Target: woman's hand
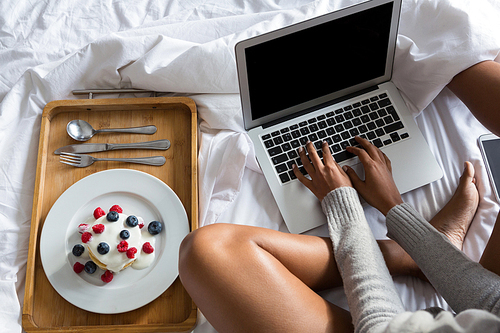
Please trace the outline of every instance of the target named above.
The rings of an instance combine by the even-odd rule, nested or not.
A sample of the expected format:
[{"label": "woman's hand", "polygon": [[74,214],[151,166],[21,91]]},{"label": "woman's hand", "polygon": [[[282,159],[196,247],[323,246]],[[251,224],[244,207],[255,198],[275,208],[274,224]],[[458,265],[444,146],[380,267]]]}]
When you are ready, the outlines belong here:
[{"label": "woman's hand", "polygon": [[311,178],[310,180],[303,175],[296,165],[294,165],[293,170],[297,178],[321,201],[331,191],[339,187],[348,186],[352,187],[352,183],[348,176],[335,161],[326,142],[323,142],[322,148],[323,156],[323,163],[315,150],[313,143],[309,142],[305,146],[310,157],[308,158],[304,149],[299,147],[299,153],[303,166]]},{"label": "woman's hand", "polygon": [[391,163],[388,157],[379,149],[373,145],[367,140],[360,137],[355,137],[356,141],[365,149],[354,147],[348,147],[347,151],[358,156],[364,167],[365,173],[365,181],[361,180],[352,168],[344,166],[344,169],[351,180],[354,187],[365,200],[368,203],[380,211],[382,214],[387,215],[390,209],[399,204],[403,203],[401,196],[393,180]]}]

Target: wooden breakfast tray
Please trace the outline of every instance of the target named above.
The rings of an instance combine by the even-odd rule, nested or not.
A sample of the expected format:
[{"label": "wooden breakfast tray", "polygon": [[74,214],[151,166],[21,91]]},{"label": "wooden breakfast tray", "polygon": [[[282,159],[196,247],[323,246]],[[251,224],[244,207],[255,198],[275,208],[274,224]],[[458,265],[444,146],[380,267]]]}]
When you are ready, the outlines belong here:
[{"label": "wooden breakfast tray", "polygon": [[[47,104],[43,111],[40,136],[26,278],[26,284],[22,320],[23,328],[28,332],[180,332],[192,330],[196,323],[197,312],[196,307],[178,278],[163,294],[152,302],[136,310],[120,314],[99,314],[88,312],[74,306],[59,295],[49,282],[42,267],[39,250],[40,235],[46,217],[51,207],[63,192],[74,183],[91,174],[108,169],[127,168],[146,172],[165,182],[179,197],[187,213],[191,230],[198,228],[197,158],[197,110],[193,99],[179,97],[155,97],[151,98],[96,99],[55,101]],[[59,163],[59,157],[53,153],[56,149],[66,145],[78,143],[66,134],[66,124],[73,119],[84,119],[97,128],[114,128],[156,125],[159,131],[152,135],[126,134],[98,134],[87,142],[125,143],[169,139],[172,146],[167,150],[121,150],[95,153],[91,154],[100,157],[139,157],[163,155],[168,161],[161,167],[115,162],[97,162],[87,168],[77,168]]]}]

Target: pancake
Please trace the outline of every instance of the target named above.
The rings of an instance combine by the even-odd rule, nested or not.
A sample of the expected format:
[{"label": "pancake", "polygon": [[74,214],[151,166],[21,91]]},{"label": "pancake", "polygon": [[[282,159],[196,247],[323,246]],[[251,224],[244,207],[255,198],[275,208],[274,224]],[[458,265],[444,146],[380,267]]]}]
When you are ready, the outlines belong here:
[{"label": "pancake", "polygon": [[[109,270],[107,266],[96,258],[91,251],[90,249],[89,251],[89,256],[92,261],[100,268],[104,270]],[[125,269],[129,267],[134,263],[135,259],[134,260],[126,264],[121,270]]]}]

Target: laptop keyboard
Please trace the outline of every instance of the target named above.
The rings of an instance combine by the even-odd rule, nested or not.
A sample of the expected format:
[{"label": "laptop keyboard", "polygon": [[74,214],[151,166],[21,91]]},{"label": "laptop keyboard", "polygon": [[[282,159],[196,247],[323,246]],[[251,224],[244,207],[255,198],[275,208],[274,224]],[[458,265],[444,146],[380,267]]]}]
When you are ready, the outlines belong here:
[{"label": "laptop keyboard", "polygon": [[344,149],[349,146],[360,146],[353,138],[357,135],[366,139],[379,148],[389,145],[409,137],[400,118],[386,93],[383,93],[321,115],[308,119],[261,136],[262,141],[267,150],[270,159],[282,184],[297,179],[292,169],[292,165],[296,164],[304,175],[308,174],[303,167],[297,149],[309,141],[313,143],[321,159],[322,157],[322,141],[328,142],[332,154],[336,162],[340,163],[355,156]]}]

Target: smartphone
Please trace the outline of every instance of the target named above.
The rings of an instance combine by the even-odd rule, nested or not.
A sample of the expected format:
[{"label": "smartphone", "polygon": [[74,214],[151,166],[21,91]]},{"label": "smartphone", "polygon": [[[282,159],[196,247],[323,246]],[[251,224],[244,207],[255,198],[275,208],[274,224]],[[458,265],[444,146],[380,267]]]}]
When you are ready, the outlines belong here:
[{"label": "smartphone", "polygon": [[485,134],[480,136],[478,140],[479,144],[486,167],[488,175],[493,186],[494,191],[496,199],[500,204],[500,195],[499,197],[500,189],[500,137],[493,134]]}]

